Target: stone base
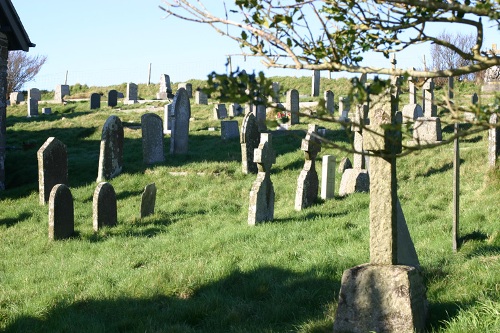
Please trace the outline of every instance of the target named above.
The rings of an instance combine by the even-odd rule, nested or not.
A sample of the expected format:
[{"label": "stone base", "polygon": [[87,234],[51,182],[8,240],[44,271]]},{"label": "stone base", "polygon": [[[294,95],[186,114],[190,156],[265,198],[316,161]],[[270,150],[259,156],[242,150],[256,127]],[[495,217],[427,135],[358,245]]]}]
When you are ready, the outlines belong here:
[{"label": "stone base", "polygon": [[349,332],[393,332],[404,333],[423,332],[425,328],[428,314],[428,305],[426,297],[426,288],[420,273],[415,267],[398,265],[379,265],[365,264],[348,269],[343,273],[338,305],[333,328],[334,333]]},{"label": "stone base", "polygon": [[370,183],[368,171],[365,169],[346,169],[342,175],[339,190],[339,196],[343,196],[357,192],[369,192],[369,185]]}]

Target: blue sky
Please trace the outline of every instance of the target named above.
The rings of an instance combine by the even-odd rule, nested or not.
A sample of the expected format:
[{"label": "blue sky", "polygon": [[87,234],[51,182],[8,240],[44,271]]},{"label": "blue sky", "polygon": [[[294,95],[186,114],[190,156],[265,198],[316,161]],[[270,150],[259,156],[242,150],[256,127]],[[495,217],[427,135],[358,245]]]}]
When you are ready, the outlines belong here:
[{"label": "blue sky", "polygon": [[[160,74],[168,74],[172,82],[182,82],[189,79],[205,79],[210,71],[225,72],[226,55],[239,53],[238,45],[232,40],[222,37],[206,26],[173,18],[164,19],[164,12],[158,8],[162,0],[11,0],[31,40],[37,46],[29,50],[31,54],[47,55],[47,61],[38,75],[35,82],[28,83],[24,88],[34,87],[51,90],[58,84],[64,84],[68,72],[67,83],[71,85],[77,83],[98,86],[103,86],[125,82],[148,83],[149,66],[151,63],[151,83],[158,83]],[[288,75],[303,76],[310,76],[312,71],[298,71],[266,70],[257,59],[246,59],[239,57],[233,57],[233,69],[238,65],[248,71],[257,70],[264,70],[268,76]],[[398,57],[398,67],[422,67],[422,55],[428,51],[423,48],[421,54],[409,53]],[[490,46],[494,41],[488,37],[484,46]],[[500,44],[500,35],[497,30],[494,35]],[[340,72],[334,76],[349,76]]]}]

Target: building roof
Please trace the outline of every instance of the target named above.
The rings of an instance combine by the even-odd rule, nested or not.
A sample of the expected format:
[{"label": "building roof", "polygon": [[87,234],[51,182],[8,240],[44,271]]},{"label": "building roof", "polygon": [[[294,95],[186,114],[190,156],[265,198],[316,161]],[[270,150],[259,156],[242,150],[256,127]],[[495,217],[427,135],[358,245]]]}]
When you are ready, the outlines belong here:
[{"label": "building roof", "polygon": [[4,33],[8,38],[8,45],[9,51],[15,50],[19,50],[28,51],[30,47],[35,47],[35,45],[31,42],[27,33],[24,28],[20,19],[11,1],[12,0],[0,0],[0,32]]}]

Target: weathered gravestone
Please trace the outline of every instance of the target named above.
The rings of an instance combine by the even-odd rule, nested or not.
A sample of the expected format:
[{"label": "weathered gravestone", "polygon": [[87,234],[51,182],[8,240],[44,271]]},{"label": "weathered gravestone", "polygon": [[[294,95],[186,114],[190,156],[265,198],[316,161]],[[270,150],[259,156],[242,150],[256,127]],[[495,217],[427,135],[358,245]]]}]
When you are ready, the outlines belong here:
[{"label": "weathered gravestone", "polygon": [[255,114],[258,127],[260,132],[266,132],[267,130],[267,126],[266,121],[267,115],[266,106],[264,105],[256,105]]},{"label": "weathered gravestone", "polygon": [[312,76],[312,87],[311,96],[314,97],[319,96],[320,86],[320,71],[318,70],[314,70]]},{"label": "weathered gravestone", "polygon": [[100,182],[94,191],[93,200],[93,227],[94,231],[97,231],[103,227],[114,227],[117,223],[117,202],[115,190],[111,184],[107,182]]},{"label": "weathered gravestone", "polygon": [[396,155],[401,144],[393,129],[383,129],[394,124],[391,114],[395,114],[390,110],[376,109],[370,118],[371,122],[365,135],[365,149],[375,154],[370,161],[371,180],[370,185],[370,263],[359,265],[343,272],[338,306],[334,323],[334,332],[422,332],[426,326],[427,310],[426,289],[418,267],[418,259],[406,225],[397,195],[396,164]]},{"label": "weathered gravestone", "polygon": [[318,199],[319,181],[316,169],[316,164],[315,162],[317,155],[321,149],[321,142],[317,135],[317,130],[318,126],[314,124],[310,124],[305,139],[302,140],[301,148],[304,152],[305,158],[305,163],[297,181],[297,185],[295,201],[295,210],[299,211],[312,205]]},{"label": "weathered gravestone", "polygon": [[412,122],[420,117],[424,116],[422,108],[417,102],[417,91],[415,83],[415,79],[411,77],[408,78],[409,96],[409,103],[403,107],[402,114],[404,123]]},{"label": "weathered gravestone", "polygon": [[346,170],[352,168],[352,163],[348,157],[343,157],[339,163],[337,171],[341,174]]},{"label": "weathered gravestone", "polygon": [[193,97],[192,92],[192,84],[190,83],[179,83],[178,86],[178,90],[182,88],[186,90],[186,91],[188,98],[192,98]]},{"label": "weathered gravestone", "polygon": [[195,93],[195,104],[200,105],[208,105],[208,97],[204,92],[200,90],[196,90]]},{"label": "weathered gravestone", "polygon": [[226,106],[225,104],[217,104],[214,106],[213,113],[213,119],[217,120],[224,119],[228,117]]},{"label": "weathered gravestone", "polygon": [[253,173],[257,173],[257,166],[254,160],[254,151],[259,145],[260,138],[260,134],[257,123],[255,117],[254,113],[247,113],[244,118],[242,123],[240,135],[240,139],[242,160],[242,173],[245,174]]},{"label": "weathered gravestone", "polygon": [[163,130],[163,122],[160,116],[156,114],[152,113],[146,113],[141,116],[142,139],[143,157],[143,162],[146,164],[151,164],[163,162],[165,161],[164,153]]},{"label": "weathered gravestone", "polygon": [[240,137],[238,125],[238,121],[236,120],[224,120],[226,121],[221,121],[221,138],[224,140],[228,140],[238,138]]},{"label": "weathered gravestone", "polygon": [[41,101],[41,93],[39,89],[36,88],[32,88],[28,90],[28,100],[32,98],[33,99],[38,100],[36,101]]},{"label": "weathered gravestone", "polygon": [[68,185],[68,172],[67,149],[63,143],[54,137],[49,137],[37,152],[38,166],[39,198],[39,202],[43,205],[49,201],[50,192],[55,185],[60,184],[64,184]]},{"label": "weathered gravestone", "polygon": [[140,210],[141,218],[144,218],[150,215],[153,215],[155,210],[156,194],[157,190],[155,184],[156,183],[152,183],[147,185],[144,189],[144,191],[141,197],[141,206]]},{"label": "weathered gravestone", "polygon": [[70,89],[69,85],[57,85],[55,89],[54,100],[59,103],[63,103],[64,101],[64,97],[68,95],[70,95]]},{"label": "weathered gravestone", "polygon": [[271,101],[273,103],[280,103],[280,86],[279,82],[272,82],[272,94],[273,95],[269,96],[269,101]]},{"label": "weathered gravestone", "polygon": [[498,159],[500,152],[500,126],[497,112],[490,116],[489,122],[491,127],[489,130],[489,146],[488,150],[489,154],[489,166],[493,168],[498,166],[499,162],[498,163]]},{"label": "weathered gravestone", "polygon": [[164,110],[163,127],[164,134],[166,134],[170,135],[171,133],[172,120],[173,120],[172,104],[168,104],[164,106]]},{"label": "weathered gravestone", "polygon": [[324,93],[325,106],[327,114],[333,115],[334,113],[334,93],[330,90],[326,90]]},{"label": "weathered gravestone", "polygon": [[49,226],[48,235],[49,239],[56,240],[65,239],[71,237],[74,233],[74,209],[73,198],[70,189],[64,184],[57,184],[51,190],[49,198],[49,207],[48,218]]},{"label": "weathered gravestone", "polygon": [[413,141],[409,142],[410,145],[429,144],[441,142],[442,140],[441,124],[440,119],[437,115],[437,107],[434,103],[434,83],[432,78],[429,78],[424,84],[422,88],[423,92],[424,108],[423,107],[424,116],[416,119],[413,126]]},{"label": "weathered gravestone", "polygon": [[177,89],[177,91],[172,103],[172,122],[171,129],[170,150],[170,154],[188,154],[189,123],[191,115],[191,110],[189,98],[187,92],[184,88]]},{"label": "weathered gravestone", "polygon": [[11,105],[15,104],[19,104],[22,102],[24,102],[24,94],[21,92],[12,92],[9,97],[9,98]]},{"label": "weathered gravestone", "polygon": [[126,96],[124,100],[124,104],[134,104],[138,103],[138,88],[137,84],[133,83],[127,83],[127,85]]},{"label": "weathered gravestone", "polygon": [[335,184],[335,164],[336,166],[335,156],[331,155],[324,155],[322,158],[322,167],[321,190],[321,199],[327,199],[334,198]]},{"label": "weathered gravestone", "polygon": [[123,126],[120,119],[117,116],[113,115],[106,120],[102,130],[99,161],[97,182],[101,182],[115,177],[121,173],[123,166],[123,155],[124,133]]},{"label": "weathered gravestone", "polygon": [[292,89],[287,91],[286,96],[286,109],[289,110],[290,114],[290,123],[291,125],[298,124],[299,122],[299,113],[300,109],[299,98],[299,93],[296,89]]},{"label": "weathered gravestone", "polygon": [[100,109],[101,98],[100,94],[96,93],[92,93],[90,97],[90,109]]},{"label": "weathered gravestone", "polygon": [[38,104],[38,100],[31,98],[27,100],[28,117],[37,117],[39,114]]},{"label": "weathered gravestone", "polygon": [[272,146],[272,135],[269,133],[262,133],[260,142],[258,148],[254,150],[254,160],[257,164],[258,170],[257,177],[252,186],[250,193],[250,198],[248,218],[248,224],[251,225],[266,221],[272,221],[274,217],[274,204],[275,194],[273,184],[270,178],[270,171],[272,166],[276,161],[276,156]]},{"label": "weathered gravestone", "polygon": [[110,107],[114,107],[117,105],[118,97],[118,92],[115,90],[110,90],[108,93],[108,106]]},{"label": "weathered gravestone", "polygon": [[161,74],[160,79],[159,93],[157,93],[157,99],[166,100],[174,97],[171,86],[170,79],[169,75],[165,74]]}]

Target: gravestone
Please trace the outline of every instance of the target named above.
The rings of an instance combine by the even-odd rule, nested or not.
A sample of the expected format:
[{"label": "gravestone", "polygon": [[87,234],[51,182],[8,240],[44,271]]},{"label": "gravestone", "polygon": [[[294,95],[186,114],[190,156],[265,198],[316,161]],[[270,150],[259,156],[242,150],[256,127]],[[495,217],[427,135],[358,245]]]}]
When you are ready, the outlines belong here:
[{"label": "gravestone", "polygon": [[64,101],[64,97],[70,95],[70,89],[69,85],[57,85],[55,89],[55,91],[54,100],[59,103],[63,103]]},{"label": "gravestone", "polygon": [[178,86],[178,90],[182,88],[186,90],[186,91],[188,98],[192,98],[193,97],[192,92],[192,84],[190,83],[179,83]]},{"label": "gravestone", "polygon": [[490,125],[489,134],[489,141],[488,139],[489,144],[488,148],[489,158],[489,166],[493,168],[498,167],[498,159],[500,152],[500,126],[497,112],[490,116],[489,121]]},{"label": "gravestone", "polygon": [[93,230],[97,231],[103,227],[111,227],[116,226],[117,222],[117,202],[115,190],[111,184],[107,182],[100,182],[97,186],[94,192],[93,199]]},{"label": "gravestone", "polygon": [[243,111],[241,106],[237,103],[233,103],[229,105],[228,112],[228,116],[231,117],[236,117],[242,114]]},{"label": "gravestone", "polygon": [[172,119],[173,115],[172,110],[172,104],[168,104],[164,106],[164,115],[163,122],[164,120],[163,128],[164,134],[171,134]]},{"label": "gravestone", "polygon": [[425,117],[437,117],[437,107],[434,103],[434,83],[432,78],[430,78],[425,81],[422,87],[423,95],[423,112]]},{"label": "gravestone", "polygon": [[19,104],[22,102],[24,102],[24,94],[21,92],[12,92],[9,97],[9,99],[11,103],[11,105],[15,104]]},{"label": "gravestone", "polygon": [[148,164],[160,163],[165,161],[164,152],[163,129],[163,122],[160,116],[156,114],[152,113],[146,113],[141,116],[142,141],[143,157],[143,163]]},{"label": "gravestone", "polygon": [[302,141],[301,148],[304,152],[305,158],[305,163],[297,181],[297,185],[295,201],[295,210],[299,211],[312,205],[318,199],[319,181],[316,169],[316,164],[315,162],[317,155],[321,149],[321,142],[317,135],[318,126],[314,124],[309,124],[306,136]]},{"label": "gravestone", "polygon": [[248,218],[248,225],[254,225],[266,221],[272,221],[274,217],[274,204],[275,194],[273,184],[270,178],[270,173],[272,165],[276,162],[276,156],[272,146],[272,137],[271,133],[261,133],[259,146],[254,151],[254,160],[257,164],[258,172],[257,177],[252,186],[250,193],[250,198]]},{"label": "gravestone", "polygon": [[330,90],[326,90],[324,93],[325,104],[326,112],[331,115],[335,114],[334,113],[334,93]]},{"label": "gravestone", "polygon": [[279,82],[272,82],[272,96],[269,96],[269,100],[273,103],[280,103],[280,86]]},{"label": "gravestone", "polygon": [[114,107],[117,105],[118,97],[118,92],[115,90],[110,90],[108,93],[108,106],[110,107]]},{"label": "gravestone", "polygon": [[39,114],[38,104],[38,100],[31,98],[27,100],[28,117],[37,117]]},{"label": "gravestone", "polygon": [[238,122],[237,120],[224,120],[226,121],[221,121],[221,137],[224,141],[225,140],[235,139],[240,137],[239,131]]},{"label": "gravestone", "polygon": [[174,97],[171,86],[170,79],[169,75],[165,74],[161,74],[160,79],[159,93],[157,93],[157,99],[164,100],[169,99]]},{"label": "gravestone", "polygon": [[35,88],[32,88],[28,90],[28,100],[32,98],[37,100],[38,102],[41,101],[41,93],[39,89]]},{"label": "gravestone", "polygon": [[413,140],[408,143],[410,145],[417,145],[438,143],[442,141],[442,135],[440,118],[437,115],[437,107],[434,103],[434,91],[433,93],[434,86],[433,79],[431,78],[426,80],[422,88],[423,89],[424,109],[423,107],[424,116],[416,119],[413,126]]},{"label": "gravestone", "polygon": [[42,205],[49,201],[50,192],[55,185],[60,184],[68,185],[68,171],[67,148],[63,143],[54,137],[49,137],[37,152],[38,168],[39,196],[39,203]]},{"label": "gravestone", "polygon": [[322,167],[321,190],[321,198],[325,200],[327,199],[334,198],[335,184],[335,164],[336,166],[335,156],[331,155],[324,155],[322,158]]},{"label": "gravestone", "polygon": [[370,117],[371,123],[365,137],[365,148],[376,155],[371,158],[370,211],[370,263],[357,266],[343,272],[338,306],[334,322],[334,332],[423,332],[426,325],[427,311],[426,289],[418,265],[418,261],[397,195],[396,158],[400,144],[394,141],[395,136],[390,129],[384,130],[384,127],[395,123],[392,118],[393,111],[389,108],[387,112],[382,109],[374,109],[374,115]]},{"label": "gravestone", "polygon": [[254,113],[247,113],[244,118],[242,123],[240,135],[241,152],[242,160],[242,173],[245,174],[253,173],[257,173],[257,166],[254,160],[254,150],[259,146],[260,138],[260,134],[257,123],[255,117]]},{"label": "gravestone", "polygon": [[213,113],[213,118],[216,120],[224,119],[228,117],[226,106],[225,104],[217,104],[214,106]]},{"label": "gravestone", "polygon": [[52,111],[50,107],[44,107],[43,109],[42,107],[42,112],[44,115],[48,115],[52,113]]},{"label": "gravestone", "polygon": [[319,96],[320,86],[320,71],[318,70],[313,70],[312,79],[312,87],[311,96],[314,97]]},{"label": "gravestone", "polygon": [[349,121],[350,101],[348,97],[344,96],[339,96],[339,101],[338,105],[339,113],[339,120],[342,121],[346,122]]},{"label": "gravestone", "polygon": [[102,130],[99,161],[97,182],[101,182],[115,177],[121,173],[123,166],[123,153],[124,133],[123,126],[120,119],[117,116],[113,115],[106,120]]},{"label": "gravestone", "polygon": [[348,157],[343,157],[339,163],[337,172],[338,171],[341,174],[343,174],[345,170],[350,169],[352,168],[352,164],[349,158]]},{"label": "gravestone", "polygon": [[154,182],[146,186],[141,197],[141,209],[140,207],[141,218],[144,218],[150,215],[153,215],[155,210],[156,194],[157,190]]},{"label": "gravestone", "polygon": [[292,89],[287,91],[286,96],[286,109],[289,110],[290,114],[290,123],[291,125],[298,124],[299,122],[299,113],[300,109],[299,98],[299,93],[296,89]]},{"label": "gravestone", "polygon": [[172,103],[172,124],[171,129],[170,150],[170,154],[188,154],[189,123],[191,115],[191,110],[189,98],[187,92],[184,88],[177,89],[177,91]]},{"label": "gravestone", "polygon": [[195,93],[195,104],[200,105],[208,105],[208,97],[204,92],[200,90],[196,90]]},{"label": "gravestone", "polygon": [[134,104],[138,103],[138,88],[137,84],[133,83],[129,82],[131,83],[127,83],[127,85],[126,96],[124,100],[124,104]]},{"label": "gravestone", "polygon": [[90,109],[100,109],[101,98],[100,94],[96,93],[92,93],[90,97]]},{"label": "gravestone", "polygon": [[404,123],[412,122],[418,118],[424,116],[422,107],[417,103],[417,91],[415,83],[415,79],[411,77],[408,78],[409,96],[409,103],[403,107],[402,114]]},{"label": "gravestone", "polygon": [[266,117],[267,117],[266,106],[264,105],[256,105],[255,113],[256,117],[257,124],[260,132],[266,132],[267,130]]},{"label": "gravestone", "polygon": [[74,209],[73,198],[70,189],[64,184],[57,184],[51,190],[49,198],[49,207],[48,218],[49,224],[48,237],[52,240],[57,240],[70,238],[74,233]]},{"label": "gravestone", "polygon": [[255,116],[255,108],[253,104],[251,103],[246,103],[245,106],[245,114],[252,113],[254,113]]}]

